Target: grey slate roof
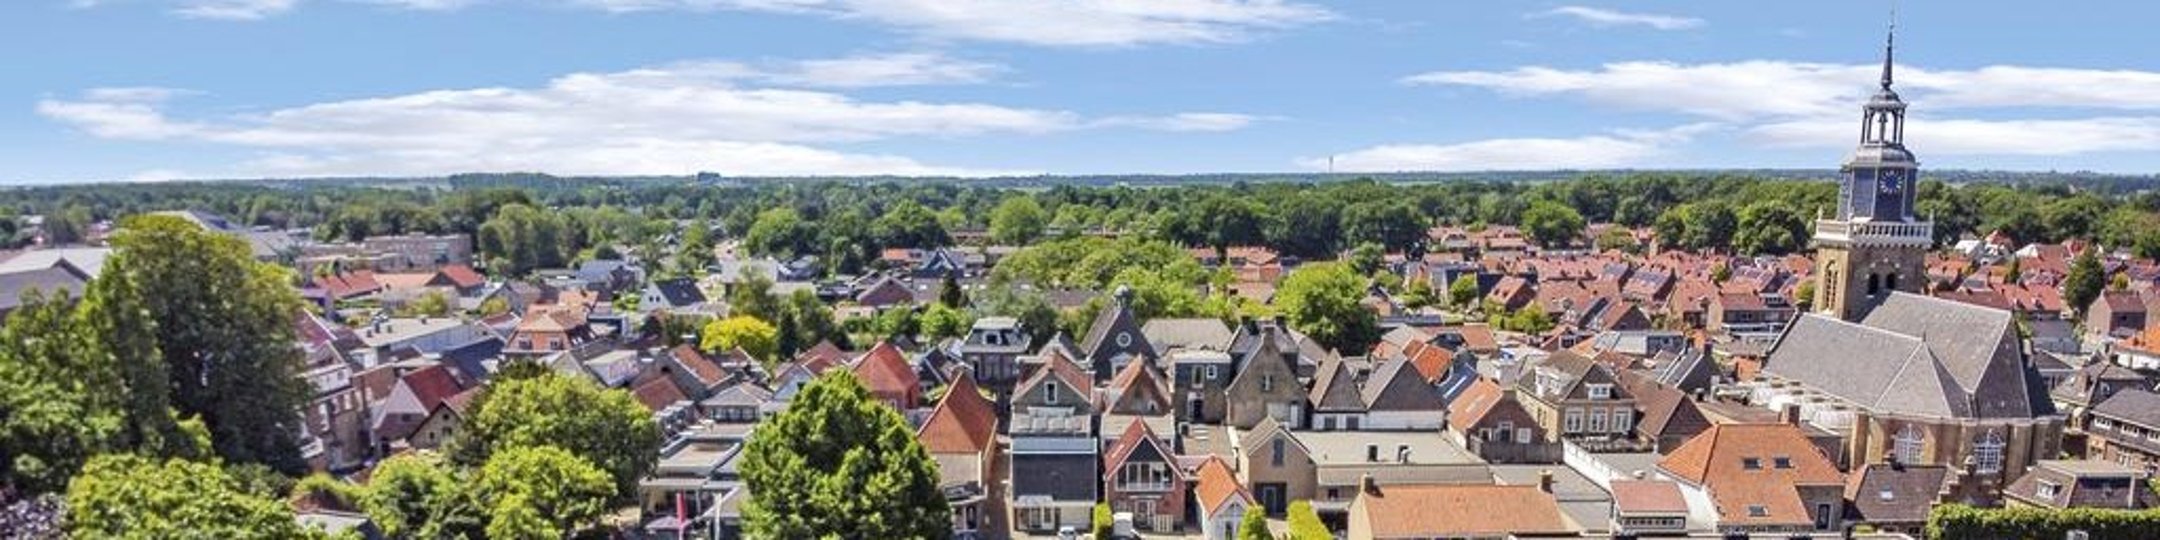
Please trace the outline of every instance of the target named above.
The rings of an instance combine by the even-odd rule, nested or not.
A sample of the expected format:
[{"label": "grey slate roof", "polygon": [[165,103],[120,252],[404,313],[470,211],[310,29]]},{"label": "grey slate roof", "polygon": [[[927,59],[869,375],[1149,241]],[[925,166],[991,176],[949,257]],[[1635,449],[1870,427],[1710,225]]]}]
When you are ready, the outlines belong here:
[{"label": "grey slate roof", "polygon": [[2053,413],[2037,383],[2037,376],[2024,363],[2009,311],[1902,293],[1894,293],[1858,324],[1816,314],[1806,314],[1794,321],[1772,351],[1764,369],[1769,373],[1806,384],[1816,389],[1880,411],[1958,418],[2026,418]]},{"label": "grey slate roof", "polygon": [[22,305],[27,295],[33,290],[41,292],[46,300],[57,297],[78,298],[86,284],[85,279],[65,265],[56,264],[45,268],[15,272],[0,273],[0,313],[6,313]]},{"label": "grey slate roof", "polygon": [[2091,413],[2096,416],[2105,417],[2117,421],[2133,423],[2152,429],[2160,429],[2160,395],[2143,389],[2132,388],[2119,391],[2093,407]]},{"label": "grey slate roof", "polygon": [[1318,368],[1309,393],[1309,399],[1315,412],[1362,411],[1366,409],[1366,403],[1360,393],[1353,376],[1344,361],[1337,359],[1328,359]]},{"label": "grey slate roof", "polygon": [[1032,496],[1046,496],[1055,501],[1094,501],[1101,478],[1098,462],[1098,442],[1094,437],[1074,438],[1053,438],[1015,437],[1011,453],[1012,495],[1014,499]]},{"label": "grey slate roof", "polygon": [[670,307],[687,307],[702,303],[706,301],[704,294],[699,289],[695,281],[687,278],[654,281],[652,285],[660,294]]},{"label": "grey slate roof", "polygon": [[1375,368],[1365,384],[1362,397],[1370,410],[1395,411],[1440,411],[1446,408],[1437,389],[1423,381],[1423,377],[1407,359],[1398,358],[1384,362]]},{"label": "grey slate roof", "polygon": [[1221,320],[1213,318],[1161,318],[1147,321],[1142,327],[1142,332],[1160,353],[1178,349],[1205,349],[1221,351],[1227,349],[1234,335]]}]

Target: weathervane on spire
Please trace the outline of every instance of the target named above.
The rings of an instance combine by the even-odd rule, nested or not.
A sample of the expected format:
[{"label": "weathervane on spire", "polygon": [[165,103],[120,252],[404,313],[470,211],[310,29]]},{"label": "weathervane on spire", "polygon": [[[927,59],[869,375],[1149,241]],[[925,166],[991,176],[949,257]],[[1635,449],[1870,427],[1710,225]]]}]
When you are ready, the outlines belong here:
[{"label": "weathervane on spire", "polygon": [[1882,89],[1889,90],[1893,82],[1892,70],[1893,64],[1895,31],[1897,24],[1897,1],[1891,0],[1890,19],[1886,41],[1886,47],[1881,82]]}]

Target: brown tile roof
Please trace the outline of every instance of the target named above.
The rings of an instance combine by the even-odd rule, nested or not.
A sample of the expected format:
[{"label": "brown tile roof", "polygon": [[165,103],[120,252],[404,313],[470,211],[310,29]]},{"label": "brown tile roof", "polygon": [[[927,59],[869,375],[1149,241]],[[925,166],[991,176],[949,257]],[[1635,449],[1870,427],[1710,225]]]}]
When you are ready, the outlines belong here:
[{"label": "brown tile roof", "polygon": [[1209,455],[1198,468],[1195,474],[1196,480],[1194,491],[1199,498],[1201,508],[1212,511],[1234,497],[1241,499],[1250,504],[1253,499],[1227,464],[1219,456]]},{"label": "brown tile roof", "polygon": [[673,404],[687,399],[678,387],[666,377],[654,377],[634,389],[633,394],[637,401],[653,412],[657,412]]},{"label": "brown tile roof", "polygon": [[729,375],[724,368],[690,344],[685,343],[674,348],[669,351],[670,356],[680,365],[687,370],[697,379],[709,387],[720,383],[727,379]]},{"label": "brown tile roof", "polygon": [[[1844,477],[1796,425],[1779,423],[1740,424],[1717,424],[1683,444],[1659,463],[1660,468],[1685,482],[1707,488],[1718,508],[1723,524],[1768,524],[1811,523],[1810,516],[1796,489],[1800,486],[1844,485]],[[1765,507],[1765,514],[1757,516],[1748,509],[1753,506]]]},{"label": "brown tile roof", "polygon": [[1152,363],[1143,361],[1131,361],[1113,377],[1109,390],[1114,399],[1106,408],[1115,408],[1126,404],[1127,400],[1136,396],[1135,391],[1147,392],[1144,397],[1155,402],[1155,410],[1168,412],[1173,405],[1168,400],[1164,382],[1153,371]]},{"label": "brown tile roof", "polygon": [[454,286],[461,289],[469,289],[486,285],[486,278],[470,267],[463,264],[453,264],[442,267],[438,272]]},{"label": "brown tile roof", "polygon": [[918,431],[917,436],[929,453],[981,453],[994,443],[997,419],[993,405],[981,395],[970,377],[959,377],[947,390],[944,396]]},{"label": "brown tile roof", "polygon": [[1673,482],[1660,480],[1612,480],[1611,485],[1611,494],[1615,505],[1619,511],[1630,513],[1687,513],[1689,508],[1677,484]]},{"label": "brown tile roof", "polygon": [[1576,527],[1561,512],[1553,496],[1532,485],[1406,485],[1380,487],[1376,493],[1360,493],[1359,503],[1364,505],[1369,528],[1375,537],[1386,538],[1475,536],[1490,535],[1554,535],[1576,532]]},{"label": "brown tile roof", "polygon": [[[1147,427],[1145,422],[1137,418],[1130,421],[1104,454],[1102,463],[1105,474],[1119,470],[1137,449],[1144,444],[1154,446],[1167,462],[1172,460],[1173,454],[1167,446]],[[1183,475],[1173,468],[1173,474]]]},{"label": "brown tile roof", "polygon": [[1469,384],[1449,405],[1448,417],[1451,425],[1461,426],[1465,428],[1476,425],[1500,403],[1505,396],[1504,389],[1491,380],[1480,378]]},{"label": "brown tile roof", "polygon": [[1043,360],[1043,365],[1017,387],[1015,395],[1024,394],[1048,377],[1055,376],[1062,380],[1067,387],[1078,392],[1085,392],[1093,388],[1092,379],[1070,359],[1056,349],[1051,349],[1048,353],[1040,355]]},{"label": "brown tile roof", "polygon": [[464,386],[453,371],[445,366],[438,364],[419,369],[405,375],[400,379],[412,391],[424,410],[432,410],[446,399],[462,391]]},{"label": "brown tile roof", "polygon": [[342,299],[380,291],[383,287],[376,279],[372,271],[361,270],[352,272],[320,277],[313,282],[315,286],[324,290],[332,299]]},{"label": "brown tile roof", "polygon": [[835,363],[843,361],[848,354],[829,340],[825,340],[795,355],[797,360],[820,359]]},{"label": "brown tile roof", "polygon": [[377,274],[375,278],[377,282],[382,284],[385,289],[392,290],[407,290],[428,287],[438,274],[429,272],[422,273],[391,273]]},{"label": "brown tile roof", "polygon": [[1423,341],[1409,343],[1404,349],[1404,355],[1416,369],[1423,380],[1429,383],[1444,378],[1455,353],[1444,347],[1427,343]]},{"label": "brown tile roof", "polygon": [[897,395],[919,389],[920,379],[898,347],[889,342],[882,341],[863,355],[852,370],[873,393]]}]

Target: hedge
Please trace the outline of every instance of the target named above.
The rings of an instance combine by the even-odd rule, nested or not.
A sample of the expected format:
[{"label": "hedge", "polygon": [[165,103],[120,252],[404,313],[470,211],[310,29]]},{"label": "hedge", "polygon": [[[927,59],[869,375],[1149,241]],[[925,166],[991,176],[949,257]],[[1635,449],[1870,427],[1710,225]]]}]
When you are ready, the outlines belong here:
[{"label": "hedge", "polygon": [[2160,510],[2117,510],[2082,508],[2055,510],[2028,507],[2022,508],[1984,509],[1960,504],[1945,504],[1932,509],[1927,525],[1927,537],[1993,540],[2056,540],[2064,538],[2069,531],[2084,530],[2092,540],[2128,540],[2160,538]]},{"label": "hedge", "polygon": [[1114,517],[1110,507],[1107,503],[1099,503],[1094,507],[1091,523],[1091,530],[1092,538],[1099,540],[1107,540],[1111,538],[1114,530]]}]

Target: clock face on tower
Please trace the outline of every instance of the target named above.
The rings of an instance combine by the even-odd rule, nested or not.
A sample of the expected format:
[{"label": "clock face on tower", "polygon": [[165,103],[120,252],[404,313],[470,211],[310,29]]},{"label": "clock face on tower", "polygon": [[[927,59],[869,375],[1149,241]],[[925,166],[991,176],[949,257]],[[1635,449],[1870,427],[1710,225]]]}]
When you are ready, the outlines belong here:
[{"label": "clock face on tower", "polygon": [[1889,169],[1880,171],[1878,181],[1879,190],[1882,194],[1889,195],[1901,193],[1903,187],[1902,171],[1894,169]]}]

